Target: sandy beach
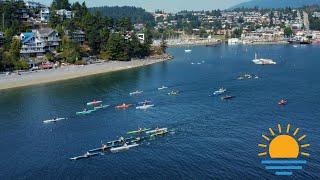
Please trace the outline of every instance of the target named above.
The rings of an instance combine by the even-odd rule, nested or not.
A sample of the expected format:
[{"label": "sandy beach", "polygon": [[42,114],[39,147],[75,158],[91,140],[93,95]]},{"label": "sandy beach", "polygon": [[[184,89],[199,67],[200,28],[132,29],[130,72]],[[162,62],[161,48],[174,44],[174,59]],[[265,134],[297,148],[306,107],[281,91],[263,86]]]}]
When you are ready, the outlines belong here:
[{"label": "sandy beach", "polygon": [[145,59],[133,60],[127,62],[121,61],[110,61],[101,63],[93,64],[83,66],[72,65],[61,67],[56,69],[44,70],[40,70],[36,72],[25,72],[20,75],[14,73],[10,75],[0,75],[0,90],[5,89],[20,87],[52,82],[71,79],[76,78],[98,74],[111,72],[123,70],[145,66],[161,62],[172,59],[172,57],[168,55],[164,55],[160,56],[156,56],[150,57]]}]

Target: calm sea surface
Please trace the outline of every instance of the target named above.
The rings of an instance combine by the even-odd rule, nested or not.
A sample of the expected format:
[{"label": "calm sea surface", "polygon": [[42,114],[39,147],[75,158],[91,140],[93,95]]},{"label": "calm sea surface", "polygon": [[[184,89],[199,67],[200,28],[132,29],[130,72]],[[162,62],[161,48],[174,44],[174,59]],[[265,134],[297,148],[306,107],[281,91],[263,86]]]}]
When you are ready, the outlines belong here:
[{"label": "calm sea surface", "polygon": [[[191,54],[185,54],[182,48],[168,49],[169,53],[175,56],[174,60],[142,68],[29,87],[0,91],[0,179],[176,179],[279,179],[273,172],[266,170],[257,154],[264,151],[256,145],[265,142],[261,136],[262,132],[269,135],[268,128],[272,127],[275,133],[278,122],[284,127],[290,122],[292,128],[300,128],[299,136],[306,134],[307,136],[302,143],[310,143],[311,146],[302,150],[311,154],[302,170],[293,172],[293,179],[320,179],[320,80],[320,46],[300,46],[296,48],[288,45],[246,46],[221,46],[213,47],[194,47]],[[113,140],[139,127],[158,127],[172,128],[175,133],[143,144],[126,152],[115,154],[108,154],[76,161],[69,161],[70,157],[83,154],[88,150],[100,146],[101,142]],[[75,112],[80,111],[85,107],[85,103],[93,99],[102,100],[111,107],[86,116],[75,116]],[[124,102],[135,104],[146,99],[151,100],[157,106],[146,111],[137,110],[133,108],[124,111],[115,110],[114,106]],[[209,97],[210,93],[223,86],[236,98],[230,101],[223,101],[218,97]],[[258,66],[251,63],[255,52],[261,57],[274,59],[278,64],[273,66]],[[235,78],[245,72],[257,75],[261,78],[240,81]],[[53,124],[43,124],[42,121],[55,116],[70,118]],[[143,94],[132,98],[128,93],[136,90],[144,90]],[[280,107],[276,104],[283,98],[288,100],[287,106]],[[170,90],[178,90],[182,93],[177,96],[167,96]],[[169,86],[168,90],[157,91],[162,85]]]}]

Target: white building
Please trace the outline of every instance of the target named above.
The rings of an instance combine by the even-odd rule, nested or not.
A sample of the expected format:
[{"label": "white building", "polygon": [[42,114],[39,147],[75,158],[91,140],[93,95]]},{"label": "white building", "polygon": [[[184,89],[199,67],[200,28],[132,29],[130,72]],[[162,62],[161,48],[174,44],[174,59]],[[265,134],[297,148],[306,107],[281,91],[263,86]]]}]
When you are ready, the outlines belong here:
[{"label": "white building", "polygon": [[50,10],[47,8],[43,8],[45,9],[41,9],[40,13],[40,17],[41,21],[42,22],[46,23],[49,22],[50,14]]}]

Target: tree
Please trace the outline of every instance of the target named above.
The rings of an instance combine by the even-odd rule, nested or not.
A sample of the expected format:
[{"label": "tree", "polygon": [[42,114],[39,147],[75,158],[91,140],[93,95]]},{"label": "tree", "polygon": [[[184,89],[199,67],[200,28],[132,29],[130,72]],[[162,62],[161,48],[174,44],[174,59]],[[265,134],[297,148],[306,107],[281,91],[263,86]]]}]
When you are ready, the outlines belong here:
[{"label": "tree", "polygon": [[81,56],[80,55],[80,48],[78,44],[72,41],[65,37],[62,39],[62,43],[61,47],[62,51],[61,55],[64,60],[69,63],[74,63],[79,60]]},{"label": "tree", "polygon": [[62,9],[71,10],[71,6],[69,2],[67,1],[69,0],[53,0],[51,6],[51,10],[58,10]]},{"label": "tree", "polygon": [[161,42],[160,47],[163,53],[166,53],[167,45],[166,41],[162,38]]},{"label": "tree", "polygon": [[286,27],[284,30],[284,36],[287,37],[291,37],[293,33],[292,29],[290,27]]},{"label": "tree", "polygon": [[124,37],[122,36],[118,33],[113,33],[110,37],[106,46],[106,50],[109,56],[110,61],[111,60],[128,61],[130,60],[128,50],[129,50],[125,41]]}]

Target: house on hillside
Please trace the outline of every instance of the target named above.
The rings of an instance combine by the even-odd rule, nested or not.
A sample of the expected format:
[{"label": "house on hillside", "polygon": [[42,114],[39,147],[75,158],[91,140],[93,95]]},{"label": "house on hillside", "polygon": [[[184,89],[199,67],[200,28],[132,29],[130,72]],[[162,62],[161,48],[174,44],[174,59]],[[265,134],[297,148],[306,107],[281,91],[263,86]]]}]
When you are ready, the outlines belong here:
[{"label": "house on hillside", "polygon": [[20,34],[20,38],[22,46],[21,47],[20,53],[22,57],[40,57],[44,56],[45,52],[45,42],[37,38],[34,32],[26,32]]},{"label": "house on hillside", "polygon": [[70,19],[74,16],[73,12],[65,9],[59,9],[61,10],[57,10],[56,13],[58,15],[61,17],[68,19]]},{"label": "house on hillside", "polygon": [[59,47],[61,40],[57,31],[56,31],[51,28],[40,28],[42,29],[33,30],[33,32],[39,40],[43,41],[45,44],[45,50],[48,51],[52,51]]},{"label": "house on hillside", "polygon": [[3,32],[0,32],[0,46],[1,48],[4,43],[4,36]]},{"label": "house on hillside", "polygon": [[25,2],[25,4],[26,8],[31,9],[38,9],[45,8],[45,5],[42,4],[38,2],[30,1],[29,1]]},{"label": "house on hillside", "polygon": [[50,12],[49,8],[43,8],[42,10],[41,8],[40,14],[40,18],[41,22],[45,23],[49,22],[50,16]]},{"label": "house on hillside", "polygon": [[69,39],[73,41],[82,45],[85,42],[86,36],[85,32],[81,30],[77,30],[72,32],[71,31],[67,31],[65,32]]}]

